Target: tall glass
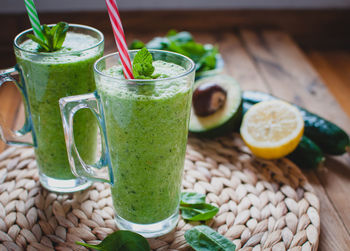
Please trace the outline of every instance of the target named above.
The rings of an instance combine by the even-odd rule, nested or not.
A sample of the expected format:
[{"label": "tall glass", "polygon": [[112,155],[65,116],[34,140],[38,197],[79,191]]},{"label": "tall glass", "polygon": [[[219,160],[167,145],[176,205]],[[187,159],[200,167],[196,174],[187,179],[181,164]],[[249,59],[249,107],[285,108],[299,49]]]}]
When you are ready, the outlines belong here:
[{"label": "tall glass", "polygon": [[[86,93],[94,91],[96,87],[93,72],[93,63],[102,56],[104,47],[104,38],[101,32],[91,27],[80,25],[70,24],[66,39],[70,41],[73,49],[64,51],[50,52],[41,52],[27,47],[29,40],[26,35],[32,33],[32,28],[19,34],[14,40],[14,48],[17,64],[14,68],[4,71],[0,76],[0,85],[8,81],[14,82],[22,93],[26,109],[26,122],[23,128],[16,134],[22,135],[32,131],[33,143],[10,139],[5,134],[5,128],[1,128],[2,139],[10,145],[33,145],[39,170],[41,184],[49,190],[56,192],[73,192],[84,189],[91,185],[91,182],[83,178],[78,178],[71,174],[68,161],[58,102],[61,97]],[[95,117],[88,111],[81,111],[77,116],[77,121],[74,126],[76,143],[81,153],[82,158],[89,163],[95,162],[96,154],[97,125]],[[12,76],[16,73],[20,74],[21,81],[17,83]]]},{"label": "tall glass", "polygon": [[[150,80],[127,80],[109,75],[105,70],[120,63],[119,54],[110,54],[97,61],[94,68],[97,92],[85,95],[62,98],[60,103],[66,138],[67,148],[72,170],[75,175],[111,183],[111,192],[114,205],[116,222],[118,227],[140,233],[146,237],[153,237],[165,234],[174,228],[178,220],[178,209],[188,130],[195,66],[192,60],[179,54],[164,51],[150,50],[154,60],[160,60],[182,66],[186,70],[181,74],[170,78]],[[84,163],[75,146],[75,142],[72,123],[75,114],[79,109],[89,108],[95,113],[100,123],[104,143],[102,157],[99,163],[93,166]],[[107,179],[101,177],[94,167],[100,167],[104,165],[108,166],[109,172]],[[82,168],[75,166],[76,159],[80,159]],[[130,55],[132,60],[136,52],[131,50]]]}]

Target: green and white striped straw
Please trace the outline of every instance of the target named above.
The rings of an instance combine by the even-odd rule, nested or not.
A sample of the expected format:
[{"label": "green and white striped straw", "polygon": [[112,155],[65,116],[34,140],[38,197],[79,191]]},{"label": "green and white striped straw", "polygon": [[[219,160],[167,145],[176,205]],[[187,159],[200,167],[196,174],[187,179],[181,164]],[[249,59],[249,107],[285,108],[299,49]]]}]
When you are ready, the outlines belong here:
[{"label": "green and white striped straw", "polygon": [[43,40],[45,40],[44,36],[42,32],[40,22],[38,16],[33,0],[24,0],[27,11],[35,36]]}]

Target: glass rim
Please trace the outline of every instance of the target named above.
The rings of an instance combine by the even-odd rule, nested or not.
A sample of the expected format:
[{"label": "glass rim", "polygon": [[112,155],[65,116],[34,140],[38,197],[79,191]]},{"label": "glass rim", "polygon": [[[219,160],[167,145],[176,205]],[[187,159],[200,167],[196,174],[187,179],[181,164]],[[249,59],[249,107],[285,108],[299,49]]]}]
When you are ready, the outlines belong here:
[{"label": "glass rim", "polygon": [[[98,69],[97,70],[97,65],[102,61],[110,57],[116,56],[117,55],[119,59],[119,52],[111,53],[104,56],[100,58],[94,63],[94,67],[93,68],[96,73],[102,76],[110,79],[115,80],[126,82],[139,83],[139,82],[143,84],[147,83],[158,82],[167,81],[177,79],[188,75],[194,71],[196,65],[193,60],[186,56],[181,54],[164,50],[153,49],[149,49],[150,52],[157,52],[174,55],[181,57],[189,61],[191,65],[190,69],[186,70],[186,72],[180,74],[172,77],[156,79],[128,79],[116,77],[109,75],[104,73]],[[129,54],[131,52],[135,52],[139,51],[138,49],[136,50],[128,50]]]},{"label": "glass rim", "polygon": [[[32,27],[28,29],[23,31],[16,35],[16,36],[13,41],[13,44],[15,48],[21,51],[32,54],[45,56],[60,55],[70,55],[68,54],[83,52],[88,50],[93,49],[101,45],[104,41],[104,36],[102,32],[95,28],[90,26],[78,24],[69,24],[69,27],[83,28],[84,29],[92,31],[97,33],[100,37],[99,41],[95,44],[87,48],[72,51],[64,52],[57,51],[55,52],[37,52],[21,48],[18,42],[19,39],[28,33],[33,31]],[[56,24],[50,24],[47,26],[51,27],[55,25]]]}]

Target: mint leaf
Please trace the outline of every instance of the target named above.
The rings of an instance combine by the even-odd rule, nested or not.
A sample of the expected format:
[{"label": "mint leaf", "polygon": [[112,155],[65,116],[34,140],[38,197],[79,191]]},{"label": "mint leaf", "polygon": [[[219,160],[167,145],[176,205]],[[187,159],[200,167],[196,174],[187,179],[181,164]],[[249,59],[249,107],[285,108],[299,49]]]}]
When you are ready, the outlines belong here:
[{"label": "mint leaf", "polygon": [[59,50],[62,46],[66,36],[66,34],[68,30],[69,26],[67,23],[63,22],[59,22],[55,27],[55,28],[52,33],[53,37],[53,46],[54,50]]},{"label": "mint leaf", "polygon": [[31,39],[35,42],[38,43],[42,50],[43,49],[45,51],[49,51],[49,49],[47,45],[46,46],[46,42],[37,37],[32,34],[27,34],[27,37]]},{"label": "mint leaf", "polygon": [[209,227],[204,225],[200,225],[186,231],[185,234],[185,239],[194,250],[199,251],[235,251],[236,247],[232,242]]},{"label": "mint leaf", "polygon": [[152,64],[153,60],[151,53],[144,47],[139,51],[137,53],[134,58],[133,63],[133,74],[135,79],[152,79],[152,75],[154,71],[154,68]]},{"label": "mint leaf", "polygon": [[[46,41],[47,47],[51,50],[49,51],[53,51],[52,45],[53,41],[52,43],[51,29],[48,26],[44,24],[43,26],[42,24],[42,31],[44,35]],[[51,28],[53,29],[56,27]]]},{"label": "mint leaf", "polygon": [[39,44],[42,50],[48,52],[53,52],[58,50],[61,49],[61,48],[63,44],[69,27],[68,23],[63,22],[59,22],[54,26],[50,28],[50,27],[44,24],[41,28],[45,39],[44,41],[31,34],[26,35],[35,42]]},{"label": "mint leaf", "polygon": [[165,74],[161,74],[157,73],[159,74],[154,74],[150,77],[153,79],[157,79],[162,76],[163,78],[167,78],[163,76],[167,76]]},{"label": "mint leaf", "polygon": [[148,241],[142,236],[136,233],[129,231],[123,230],[119,230],[107,236],[102,242],[97,245],[93,245],[85,243],[80,242],[76,242],[76,244],[86,247],[96,249],[94,250],[109,251],[126,251],[124,250],[133,251],[150,251],[150,247]]}]

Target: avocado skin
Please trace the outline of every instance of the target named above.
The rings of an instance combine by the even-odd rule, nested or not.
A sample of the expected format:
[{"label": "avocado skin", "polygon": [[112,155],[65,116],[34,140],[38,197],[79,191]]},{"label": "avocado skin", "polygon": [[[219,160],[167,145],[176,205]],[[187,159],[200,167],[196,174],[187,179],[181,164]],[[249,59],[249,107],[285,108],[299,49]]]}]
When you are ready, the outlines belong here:
[{"label": "avocado skin", "polygon": [[239,129],[242,119],[243,114],[242,99],[241,102],[238,108],[236,113],[227,121],[223,124],[218,127],[206,130],[207,131],[195,132],[191,131],[191,134],[196,136],[203,137],[211,138],[223,136],[233,132],[234,131],[239,131]]},{"label": "avocado skin", "polygon": [[[345,153],[347,148],[350,146],[350,141],[349,137],[346,132],[339,127],[333,123],[299,106],[295,105],[298,108],[302,115],[304,120],[304,135],[306,136],[319,146],[325,154],[336,155],[341,155]],[[244,91],[242,96],[243,102],[243,106],[245,111],[250,107],[248,106],[259,102],[269,100],[278,99],[278,98],[269,94],[257,91]]]}]

